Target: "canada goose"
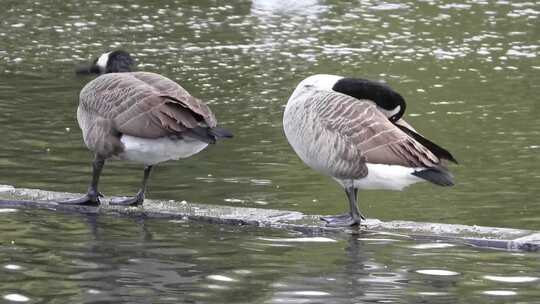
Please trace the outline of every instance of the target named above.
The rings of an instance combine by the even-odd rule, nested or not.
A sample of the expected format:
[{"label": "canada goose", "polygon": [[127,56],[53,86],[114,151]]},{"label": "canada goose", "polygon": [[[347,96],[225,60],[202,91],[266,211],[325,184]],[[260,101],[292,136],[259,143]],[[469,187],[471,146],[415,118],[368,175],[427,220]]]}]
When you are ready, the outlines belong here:
[{"label": "canada goose", "polygon": [[92,179],[86,195],[82,197],[61,202],[65,204],[99,204],[98,182],[105,160],[113,157],[138,162],[145,165],[141,188],[134,197],[110,202],[119,205],[138,205],[143,203],[147,182],[153,165],[169,160],[189,157],[201,151],[209,144],[214,144],[218,138],[228,138],[233,136],[230,132],[217,126],[216,118],[206,104],[191,95],[183,88],[172,80],[158,74],[146,72],[131,72],[134,61],[127,52],[118,50],[101,55],[90,66],[77,67],[77,73],[96,73],[102,75],[89,82],[80,92],[80,100],[77,112],[77,120],[82,131],[85,144],[95,155]]},{"label": "canada goose", "polygon": [[292,94],[286,106],[283,119],[284,129],[287,139],[300,158],[311,168],[336,180],[345,190],[349,203],[350,213],[320,218],[331,226],[350,226],[359,225],[364,218],[357,205],[357,193],[359,189],[382,189],[401,190],[407,186],[420,181],[428,181],[441,186],[453,186],[453,177],[446,167],[446,160],[458,163],[450,153],[419,134],[401,118],[406,107],[404,98],[388,86],[374,81],[330,75],[313,75],[301,81]]}]

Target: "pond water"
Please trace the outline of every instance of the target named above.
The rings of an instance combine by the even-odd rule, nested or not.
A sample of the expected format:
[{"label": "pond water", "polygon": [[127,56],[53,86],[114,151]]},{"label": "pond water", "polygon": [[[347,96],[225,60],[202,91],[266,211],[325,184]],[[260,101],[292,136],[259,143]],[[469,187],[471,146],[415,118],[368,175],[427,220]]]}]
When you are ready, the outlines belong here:
[{"label": "pond water", "polygon": [[503,303],[509,301],[516,303],[534,303],[540,296],[540,261],[537,254],[517,253],[477,249],[452,244],[415,242],[399,235],[375,234],[352,235],[345,238],[305,236],[283,231],[203,224],[188,222],[56,214],[44,211],[15,211],[0,213],[2,232],[0,247],[0,298],[7,302],[48,303],[347,303]]},{"label": "pond water", "polygon": [[[175,80],[211,106],[221,124],[235,132],[235,138],[212,147],[187,160],[158,165],[149,183],[148,197],[225,205],[295,210],[315,214],[336,214],[348,208],[340,186],[304,166],[289,146],[282,132],[282,109],[297,82],[309,75],[323,72],[385,81],[405,97],[408,103],[406,119],[427,137],[452,151],[461,164],[450,166],[456,177],[456,187],[445,189],[427,184],[416,185],[402,192],[370,191],[359,193],[362,212],[372,218],[471,224],[540,230],[540,109],[538,96],[540,84],[540,3],[533,1],[371,1],[263,0],[226,2],[218,1],[24,1],[4,0],[0,20],[0,184],[60,191],[85,192],[90,175],[91,154],[85,148],[75,118],[79,90],[93,78],[74,76],[74,66],[106,51],[120,47],[135,55],[140,70],[157,72]],[[1,274],[0,295],[20,293],[32,301],[51,300],[55,294],[77,301],[135,300],[162,294],[160,301],[217,302],[224,297],[233,302],[325,302],[332,296],[337,304],[353,297],[366,302],[382,299],[405,302],[489,302],[496,299],[533,300],[539,282],[498,282],[498,276],[538,277],[538,263],[528,255],[483,251],[458,246],[426,249],[410,241],[358,241],[353,237],[333,243],[286,243],[262,239],[292,237],[285,232],[182,223],[101,218],[91,226],[85,218],[37,212],[0,214],[0,248]],[[106,165],[100,188],[105,195],[126,195],[136,192],[143,170],[137,165],[111,161]],[[459,273],[445,276],[417,272],[434,268]]]}]

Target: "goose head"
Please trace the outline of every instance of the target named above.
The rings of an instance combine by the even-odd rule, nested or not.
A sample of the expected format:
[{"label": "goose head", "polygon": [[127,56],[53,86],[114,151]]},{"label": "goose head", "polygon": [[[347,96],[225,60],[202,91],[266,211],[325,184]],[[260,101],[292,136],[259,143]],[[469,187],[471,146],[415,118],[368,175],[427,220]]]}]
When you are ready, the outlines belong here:
[{"label": "goose head", "polygon": [[406,104],[404,98],[398,93],[385,84],[379,82],[358,78],[350,78],[344,77],[335,82],[332,88],[333,90],[353,97],[359,99],[366,99],[375,102],[381,112],[382,112],[387,116],[390,121],[395,122],[402,117],[406,109]]},{"label": "goose head", "polygon": [[313,87],[319,90],[329,91],[333,91],[348,95],[357,99],[365,100],[369,100],[375,103],[380,111],[387,116],[390,121],[395,122],[399,120],[403,115],[406,109],[406,104],[404,98],[398,93],[385,84],[378,82],[366,79],[345,77],[334,75],[319,74],[308,77],[299,84],[298,88]]},{"label": "goose head", "polygon": [[94,59],[91,64],[82,65],[76,68],[76,74],[102,74],[109,73],[130,72],[134,70],[135,61],[128,52],[121,50],[116,50],[109,52],[105,53]]}]

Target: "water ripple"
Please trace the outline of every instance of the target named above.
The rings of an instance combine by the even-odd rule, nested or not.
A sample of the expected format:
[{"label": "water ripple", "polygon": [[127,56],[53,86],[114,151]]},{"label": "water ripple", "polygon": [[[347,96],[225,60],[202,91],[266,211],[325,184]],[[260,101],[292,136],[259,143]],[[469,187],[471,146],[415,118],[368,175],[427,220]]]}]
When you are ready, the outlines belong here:
[{"label": "water ripple", "polygon": [[486,275],[482,277],[488,280],[497,282],[516,283],[525,283],[534,282],[540,279],[540,278],[536,277],[526,276],[500,276]]},{"label": "water ripple", "polygon": [[27,302],[30,300],[29,298],[25,296],[20,294],[15,294],[16,293],[12,294],[8,294],[3,296],[4,299],[8,301],[15,302]]},{"label": "water ripple", "polygon": [[421,270],[416,270],[417,273],[422,274],[434,276],[452,276],[459,275],[459,273],[454,271],[445,270],[439,269],[419,269]]}]

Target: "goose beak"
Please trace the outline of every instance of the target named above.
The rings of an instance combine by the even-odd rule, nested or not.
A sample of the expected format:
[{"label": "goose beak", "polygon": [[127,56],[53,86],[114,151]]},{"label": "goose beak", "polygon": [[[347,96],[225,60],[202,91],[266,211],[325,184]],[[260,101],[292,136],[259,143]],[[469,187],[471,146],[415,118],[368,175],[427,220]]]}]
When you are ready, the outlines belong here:
[{"label": "goose beak", "polygon": [[96,64],[80,64],[75,68],[75,72],[77,75],[81,75],[100,74],[100,72],[101,72],[99,68]]}]

